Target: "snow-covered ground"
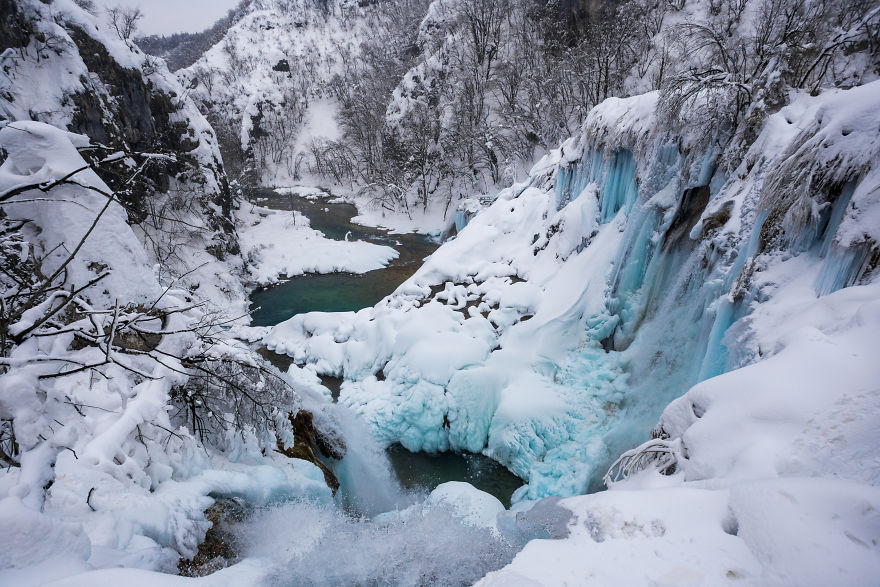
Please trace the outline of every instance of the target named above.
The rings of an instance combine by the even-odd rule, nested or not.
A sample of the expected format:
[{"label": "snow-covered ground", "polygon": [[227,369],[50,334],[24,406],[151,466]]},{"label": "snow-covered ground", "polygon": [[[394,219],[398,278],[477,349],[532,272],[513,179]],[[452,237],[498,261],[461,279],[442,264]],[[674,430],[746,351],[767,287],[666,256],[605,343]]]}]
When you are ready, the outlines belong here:
[{"label": "snow-covered ground", "polygon": [[[388,577],[423,585],[439,577],[468,583],[513,560],[483,580],[486,585],[583,584],[707,584],[788,585],[875,584],[880,573],[880,364],[875,360],[880,343],[880,136],[877,132],[880,84],[791,96],[791,104],[769,118],[737,169],[717,169],[715,152],[688,152],[694,138],[667,135],[655,117],[657,93],[606,101],[591,111],[581,133],[535,165],[530,178],[456,218],[459,232],[390,297],[358,313],[301,315],[255,337],[300,363],[283,376],[284,387],[226,327],[245,300],[238,254],[211,247],[223,231],[214,224],[205,240],[200,227],[226,213],[211,199],[181,219],[195,227],[172,251],[177,278],[152,248],[154,233],[139,228],[81,156],[89,140],[65,130],[76,110],[66,98],[84,91],[101,94],[108,118],[121,100],[88,69],[71,35],[96,20],[71,0],[21,1],[44,35],[3,54],[3,118],[19,119],[0,128],[4,314],[0,423],[0,584],[166,584],[377,583]],[[383,266],[397,253],[387,246],[327,240],[295,214],[245,206],[237,215],[238,237],[258,283],[308,271],[365,270]],[[389,474],[382,447],[396,441],[411,449],[484,451],[527,481],[510,509],[466,484],[444,484],[426,497],[401,494]],[[193,137],[199,190],[178,193],[219,195],[223,178],[213,132],[168,72],[99,25],[92,40],[135,77],[175,96],[173,121]],[[240,528],[244,560],[205,579],[161,575],[194,554],[209,525],[204,510],[220,498],[239,498],[258,510]],[[289,414],[307,408],[324,431],[344,436],[349,452],[332,464],[343,486],[335,500],[319,467],[277,452],[294,440]],[[254,11],[240,49],[263,42],[265,67],[237,81],[269,96],[287,49],[266,13]],[[438,228],[443,215],[434,209],[406,221],[363,210],[359,220],[400,230]],[[245,139],[259,101],[228,84]],[[317,39],[315,26],[292,51],[301,56],[352,39]],[[332,105],[314,100],[306,114],[306,132],[321,130]],[[332,405],[317,373],[345,376],[339,406]],[[607,491],[595,493],[608,466],[626,450]],[[205,60],[237,58],[219,45]],[[345,36],[348,24],[335,22],[330,33]],[[236,376],[245,393],[229,393]],[[164,205],[169,194],[148,194]]]},{"label": "snow-covered ground", "polygon": [[455,214],[455,201],[448,208],[444,202],[431,202],[427,209],[417,207],[408,213],[403,211],[389,211],[377,206],[368,198],[353,194],[347,197],[358,209],[358,215],[352,218],[352,222],[365,226],[382,228],[386,229],[391,233],[418,233],[432,235],[438,235],[448,228],[451,220]]},{"label": "snow-covered ground", "polygon": [[298,179],[309,171],[302,161],[313,140],[337,140],[341,133],[336,120],[336,105],[328,86],[333,76],[341,71],[345,54],[357,54],[360,44],[369,37],[372,7],[353,2],[335,2],[316,4],[312,2],[273,0],[257,0],[252,2],[247,13],[226,32],[223,39],[210,49],[193,65],[177,73],[186,83],[192,85],[192,96],[210,107],[238,138],[243,150],[251,146],[256,123],[272,139],[268,144],[258,143],[256,148],[262,181],[270,185],[283,185]]},{"label": "snow-covered ground", "polygon": [[296,211],[275,210],[245,204],[236,212],[240,243],[253,280],[261,286],[277,282],[280,276],[292,277],[308,273],[326,273],[341,272],[362,273],[382,268],[400,255],[394,248],[363,241],[340,241],[326,238],[320,231],[310,228],[308,218]]}]

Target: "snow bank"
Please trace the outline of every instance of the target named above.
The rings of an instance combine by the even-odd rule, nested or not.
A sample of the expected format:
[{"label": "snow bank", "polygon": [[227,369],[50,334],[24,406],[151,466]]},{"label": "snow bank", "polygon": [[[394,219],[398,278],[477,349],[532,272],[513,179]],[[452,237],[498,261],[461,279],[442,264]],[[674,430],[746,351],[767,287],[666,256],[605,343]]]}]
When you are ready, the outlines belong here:
[{"label": "snow bank", "polygon": [[296,212],[281,211],[255,207],[249,209],[244,207],[236,213],[239,230],[239,239],[253,279],[259,286],[277,282],[281,275],[289,277],[310,273],[327,273],[340,272],[363,273],[384,267],[400,254],[391,247],[378,245],[364,241],[339,241],[326,238],[320,231],[310,228],[308,218]]},{"label": "snow bank", "polygon": [[[45,194],[33,190],[14,197],[4,204],[4,210],[12,219],[27,219],[41,251],[54,251],[43,269],[47,276],[55,271],[84,237],[89,234],[79,250],[76,261],[69,266],[70,280],[76,283],[86,283],[107,269],[111,273],[100,285],[128,299],[144,301],[160,292],[144,250],[128,223],[124,209],[99,192],[110,193],[110,188],[86,165],[76,148],[89,146],[89,138],[63,131],[46,124],[19,120],[0,129],[0,147],[9,154],[0,169],[0,183],[5,191],[31,185],[47,184],[66,176],[81,184],[95,189],[74,185]],[[108,257],[109,250],[115,251],[118,256]],[[96,219],[96,226],[89,232]]]},{"label": "snow bank", "polygon": [[[141,217],[132,225],[151,264],[161,263],[167,274],[162,276],[163,286],[176,277],[178,286],[192,286],[193,294],[218,306],[235,306],[233,312],[244,313],[247,305],[240,277],[241,263],[231,225],[231,199],[215,133],[184,87],[162,60],[146,55],[131,42],[120,39],[101,11],[97,17],[72,0],[56,0],[49,4],[35,0],[16,0],[12,5],[30,33],[27,46],[10,48],[0,57],[0,126],[36,120],[60,129],[74,129],[92,137],[92,147],[82,153],[88,160],[105,160],[104,171],[109,184],[116,180],[134,193],[134,209],[148,199],[159,218],[147,223]],[[143,159],[125,155],[124,151],[161,151],[167,158]],[[174,254],[185,248],[187,254]]]},{"label": "snow bank", "polygon": [[[203,361],[232,357],[239,365],[256,365],[257,359],[242,345],[224,336],[212,309],[194,301],[189,290],[161,285],[158,273],[109,188],[86,165],[76,147],[89,144],[84,138],[41,123],[18,121],[0,128],[0,148],[7,155],[0,169],[0,192],[3,196],[5,260],[13,249],[24,276],[16,282],[14,267],[6,266],[3,279],[4,317],[15,317],[15,305],[36,299],[12,324],[5,325],[3,368],[0,377],[0,423],[4,465],[0,470],[0,525],[9,530],[0,536],[0,584],[40,584],[75,572],[118,566],[173,572],[180,557],[192,557],[210,524],[203,511],[219,497],[239,498],[257,506],[295,497],[327,502],[332,498],[321,471],[310,462],[289,459],[274,452],[276,439],[257,419],[250,422],[234,404],[216,403],[212,409],[228,409],[229,413],[201,412],[211,422],[221,421],[230,426],[212,442],[186,426],[188,410],[199,410],[202,399],[183,404],[187,381],[200,373],[186,360]],[[303,388],[280,395],[261,417],[285,421],[287,413],[307,406],[323,424],[331,424],[322,412],[323,398]],[[258,377],[247,380],[251,397],[267,393],[266,381]],[[292,432],[282,426],[274,429],[288,443]],[[70,306],[52,306],[72,298]],[[28,262],[41,263],[28,273]]]},{"label": "snow bank", "polygon": [[880,492],[875,488],[837,480],[794,478],[736,484],[728,489],[711,490],[683,487],[630,491],[614,491],[562,500],[560,506],[573,511],[569,537],[559,540],[534,540],[505,569],[488,575],[477,585],[605,585],[618,582],[629,585],[787,585],[870,584],[880,568],[880,560],[873,545],[878,536],[877,508]]}]

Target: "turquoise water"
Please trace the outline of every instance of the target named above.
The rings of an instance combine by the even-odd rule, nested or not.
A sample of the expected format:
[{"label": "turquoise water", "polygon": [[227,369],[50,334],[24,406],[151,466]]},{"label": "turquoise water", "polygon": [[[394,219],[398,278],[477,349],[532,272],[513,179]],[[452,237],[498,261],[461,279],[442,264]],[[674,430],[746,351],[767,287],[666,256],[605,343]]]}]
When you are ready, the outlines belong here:
[{"label": "turquoise water", "polygon": [[449,481],[466,481],[478,489],[491,494],[500,500],[506,508],[510,507],[512,493],[522,485],[523,481],[497,462],[481,454],[445,452],[439,453],[411,452],[399,445],[393,445],[387,451],[392,468],[404,488],[415,489],[432,490],[442,483]]},{"label": "turquoise water", "polygon": [[[328,203],[325,199],[313,201],[298,197],[284,196],[270,190],[261,190],[251,194],[251,200],[259,205],[275,209],[296,210],[308,217],[312,227],[321,231],[329,238],[344,240],[347,234],[351,240],[364,240],[394,247],[401,255],[387,267],[360,275],[348,273],[314,274],[295,277],[283,283],[256,291],[250,296],[254,326],[272,326],[297,314],[315,311],[355,311],[374,305],[404,282],[439,245],[429,237],[416,234],[390,235],[381,230],[355,225],[350,221],[357,212],[353,205],[342,203]],[[509,508],[511,495],[524,482],[500,464],[480,454],[460,453],[413,453],[396,444],[387,450],[395,476],[405,488],[430,491],[440,484],[449,481],[465,481],[493,495]],[[291,361],[288,357],[276,354],[264,348],[259,352],[281,370],[287,370]],[[338,398],[340,380],[328,378],[324,382]]]},{"label": "turquoise water", "polygon": [[385,268],[362,274],[340,273],[302,275],[264,289],[258,289],[250,295],[253,326],[273,326],[297,314],[315,311],[355,311],[374,305],[393,291],[415,271],[438,246],[437,242],[426,235],[416,234],[391,235],[382,230],[353,224],[350,219],[358,213],[354,205],[343,203],[329,203],[324,199],[312,201],[300,197],[284,196],[270,190],[261,190],[251,195],[251,199],[261,206],[283,210],[296,210],[308,217],[312,227],[321,231],[328,238],[343,241],[348,233],[349,240],[363,240],[395,248],[401,255]]}]

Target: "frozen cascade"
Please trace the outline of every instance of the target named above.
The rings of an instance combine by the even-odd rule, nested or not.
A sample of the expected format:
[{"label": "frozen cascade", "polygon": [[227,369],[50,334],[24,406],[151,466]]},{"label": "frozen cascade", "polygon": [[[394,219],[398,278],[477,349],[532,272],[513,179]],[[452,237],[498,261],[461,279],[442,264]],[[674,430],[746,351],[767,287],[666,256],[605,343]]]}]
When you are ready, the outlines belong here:
[{"label": "frozen cascade", "polygon": [[[259,585],[289,585],[293,576],[299,585],[360,584],[411,586],[428,584],[461,585],[472,583],[487,573],[508,564],[524,542],[537,536],[536,530],[511,517],[504,536],[496,527],[495,517],[504,510],[498,499],[461,483],[445,483],[430,494],[402,489],[391,472],[386,452],[373,439],[363,423],[344,407],[333,404],[329,413],[347,443],[346,457],[333,465],[341,484],[335,502],[302,496],[280,500],[257,510],[251,517],[235,526],[236,543],[242,557],[257,561],[261,567]],[[540,509],[532,518],[542,521]],[[537,528],[545,526],[531,521]]]},{"label": "frozen cascade", "polygon": [[[583,398],[593,406],[591,423],[560,448],[545,454],[540,465],[532,466],[529,485],[517,497],[536,498],[559,494],[575,494],[590,484],[597,487],[596,471],[603,471],[611,457],[632,446],[634,438],[642,438],[666,404],[709,373],[702,364],[716,364],[720,359],[721,338],[734,319],[736,304],[725,304],[723,297],[738,270],[731,271],[725,279],[710,280],[706,266],[695,253],[698,244],[685,235],[696,222],[719,183],[710,188],[711,174],[700,173],[706,184],[686,188],[677,206],[669,208],[667,195],[682,193],[680,171],[684,160],[674,145],[661,145],[660,156],[646,174],[646,183],[662,184],[657,193],[643,193],[637,204],[633,196],[618,197],[629,190],[620,187],[636,184],[633,156],[616,155],[604,173],[599,187],[600,199],[604,221],[606,212],[614,210],[624,231],[611,266],[604,313],[587,318],[586,340],[561,361],[553,379],[567,388],[590,390]],[[592,175],[596,159],[591,154],[559,174],[565,180]],[[582,463],[581,471],[563,486],[558,471],[566,463]],[[738,255],[742,262],[752,254],[756,237]],[[704,156],[700,166],[712,166],[712,159]]]},{"label": "frozen cascade", "polygon": [[571,166],[561,165],[557,170],[555,189],[557,205],[561,207],[580,196],[589,184],[599,184],[601,220],[603,224],[609,222],[622,209],[628,212],[634,204],[638,196],[638,186],[636,180],[636,163],[632,152],[627,149],[619,149],[606,159],[603,149],[591,150],[587,149],[577,163]]},{"label": "frozen cascade", "polygon": [[[398,442],[413,451],[465,450],[489,455],[529,483],[516,493],[514,501],[580,493],[596,485],[615,456],[645,440],[666,405],[697,383],[758,360],[761,348],[748,344],[748,321],[753,309],[773,293],[761,290],[763,271],[772,264],[803,255],[820,295],[856,283],[875,261],[875,246],[853,229],[841,236],[857,197],[874,193],[857,166],[838,174],[780,210],[767,190],[776,190],[791,173],[783,146],[830,127],[813,123],[807,108],[788,116],[804,117],[799,127],[780,115],[768,122],[769,130],[736,171],[716,166],[717,150],[687,152],[677,138],[652,131],[656,94],[605,102],[590,115],[581,138],[568,141],[534,168],[528,183],[501,192],[496,200],[471,217],[455,239],[442,246],[412,278],[382,303],[351,316],[300,316],[273,329],[265,343],[323,371],[346,374],[340,401],[359,412],[381,443]],[[823,161],[807,158],[794,169],[821,168]]]},{"label": "frozen cascade", "polygon": [[854,244],[848,247],[843,247],[833,241],[843,218],[844,213],[848,206],[856,189],[856,182],[849,182],[844,187],[840,195],[831,206],[827,206],[822,212],[827,212],[820,233],[822,237],[820,246],[818,250],[818,256],[824,259],[815,287],[817,295],[822,296],[827,295],[856,283],[863,273],[871,257],[871,247],[864,243]]},{"label": "frozen cascade", "polygon": [[365,424],[358,419],[349,409],[335,404],[333,413],[346,441],[347,450],[344,458],[334,466],[334,472],[340,480],[340,490],[336,498],[340,506],[347,510],[370,516],[411,505],[419,497],[415,494],[404,492],[393,475],[387,455],[370,434]]},{"label": "frozen cascade", "polygon": [[[583,480],[594,489],[600,488],[594,472],[604,470],[611,457],[633,446],[633,439],[643,437],[666,405],[696,383],[721,374],[734,366],[728,356],[727,330],[749,312],[748,286],[740,283],[759,250],[767,210],[755,210],[747,238],[726,259],[714,258],[705,245],[676,230],[678,223],[690,230],[726,180],[715,172],[712,150],[699,159],[697,186],[681,186],[679,180],[683,157],[668,147],[655,150],[660,153],[642,183],[656,186],[669,179],[656,193],[643,189],[638,202],[628,214],[625,200],[605,198],[604,194],[620,194],[620,186],[635,169],[616,156],[603,174],[595,174],[595,151],[558,174],[562,182],[577,186],[577,178],[600,176],[600,208],[613,201],[611,208],[602,208],[603,222],[607,211],[614,210],[625,216],[624,234],[614,261],[606,297],[606,315],[593,318],[582,346],[568,354],[555,378],[564,386],[591,390],[589,399],[595,406],[589,433],[580,439],[594,465]],[[831,205],[827,205],[808,228],[799,227],[788,230],[799,238],[786,243],[789,250],[826,258],[817,281],[817,294],[827,294],[857,282],[869,256],[870,246],[841,247],[832,242],[856,185],[850,181]],[[560,489],[556,475],[550,474],[548,483],[532,475],[521,496],[532,498],[554,495]],[[556,471],[573,454],[563,451],[545,455],[539,469]],[[667,205],[669,193],[682,194],[671,208]],[[611,352],[596,352],[599,347]]]}]

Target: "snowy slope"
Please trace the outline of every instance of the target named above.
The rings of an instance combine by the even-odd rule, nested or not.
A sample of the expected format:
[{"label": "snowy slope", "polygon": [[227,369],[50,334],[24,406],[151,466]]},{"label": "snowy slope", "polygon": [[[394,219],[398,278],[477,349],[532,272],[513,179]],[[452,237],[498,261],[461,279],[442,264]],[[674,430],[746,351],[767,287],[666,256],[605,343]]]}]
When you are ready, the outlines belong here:
[{"label": "snowy slope", "polygon": [[[38,1],[19,0],[11,4],[15,18],[23,22],[24,36],[3,52],[0,79],[0,125],[17,120],[35,120],[88,136],[94,145],[81,151],[91,164],[101,161],[102,178],[119,194],[141,240],[147,243],[153,263],[160,263],[169,278],[180,277],[181,283],[200,288],[198,295],[215,303],[238,303],[243,310],[244,294],[238,274],[242,271],[231,210],[233,203],[214,132],[174,75],[161,60],[145,55],[136,46],[119,38],[106,22],[104,13],[91,14],[70,0],[60,0],[49,5]],[[144,158],[138,153],[159,153],[162,157]],[[176,254],[181,248],[189,252],[184,255]],[[107,156],[119,153],[111,162]]]},{"label": "snowy slope", "polygon": [[[208,342],[212,357],[234,356],[253,365],[256,359],[238,344],[198,329],[211,327],[205,311],[182,289],[163,288],[121,206],[98,192],[110,190],[91,170],[76,173],[77,183],[56,186],[35,203],[33,188],[3,203],[11,219],[26,214],[31,217],[23,241],[37,258],[44,252],[41,268],[53,272],[68,256],[56,243],[71,245],[86,236],[78,253],[66,261],[64,285],[77,292],[73,312],[59,314],[26,337],[53,302],[66,296],[54,293],[7,328],[11,341],[0,382],[5,467],[0,474],[0,512],[4,526],[16,529],[3,535],[3,581],[24,581],[27,574],[119,565],[170,570],[181,556],[191,556],[208,525],[202,512],[219,496],[242,496],[259,503],[282,494],[329,496],[320,471],[311,462],[265,459],[260,450],[275,440],[258,422],[213,441],[211,451],[181,423],[178,396],[193,373],[185,360]],[[5,195],[11,187],[55,180],[84,166],[75,146],[88,141],[40,122],[15,122],[0,130],[0,144],[8,156],[0,170],[0,184]],[[298,409],[304,402],[292,392],[276,397],[276,410]],[[99,342],[112,317],[112,328],[128,323],[104,349]],[[57,559],[58,565],[20,571],[51,558]],[[8,289],[4,291],[10,304],[19,302]],[[139,314],[141,327],[130,321]],[[255,393],[264,391],[257,379]]]},{"label": "snowy slope", "polygon": [[[0,539],[0,584],[41,584],[76,572],[119,566],[174,572],[180,559],[193,557],[211,524],[204,511],[218,499],[236,498],[258,507],[289,496],[330,503],[332,481],[319,466],[321,455],[288,459],[297,434],[318,434],[340,457],[339,432],[319,386],[284,378],[243,344],[229,337],[226,329],[246,303],[231,198],[211,128],[167,69],[111,33],[102,21],[72,2],[58,0],[50,4],[25,0],[6,5],[21,36],[5,38],[0,84],[0,293],[3,299],[0,332],[0,524],[7,530]],[[313,416],[295,432],[293,416],[305,408]]]},{"label": "snowy slope", "polygon": [[341,66],[341,60],[346,51],[356,52],[360,43],[369,33],[370,5],[362,7],[353,2],[326,2],[322,4],[304,0],[259,0],[252,3],[245,15],[229,29],[221,42],[210,49],[194,64],[178,73],[192,89],[191,94],[214,119],[215,126],[227,131],[241,149],[256,157],[257,179],[272,185],[287,185],[297,174],[306,172],[301,160],[312,138],[337,139],[339,135],[335,119],[335,106],[327,84]]}]

